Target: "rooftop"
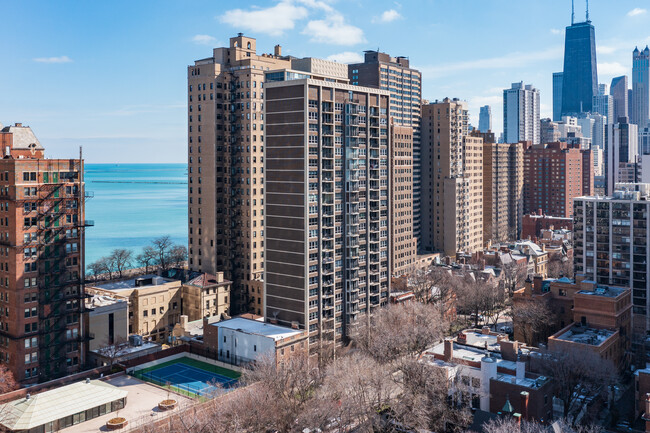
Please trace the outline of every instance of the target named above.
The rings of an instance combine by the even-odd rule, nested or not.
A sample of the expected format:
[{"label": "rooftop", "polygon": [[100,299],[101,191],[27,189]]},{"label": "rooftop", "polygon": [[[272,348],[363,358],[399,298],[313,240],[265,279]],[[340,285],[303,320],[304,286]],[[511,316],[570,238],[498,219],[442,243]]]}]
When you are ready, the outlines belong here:
[{"label": "rooftop", "polygon": [[593,290],[581,290],[577,292],[579,294],[595,296],[599,296],[613,298],[617,297],[626,291],[627,289],[623,288],[611,287],[597,287]]},{"label": "rooftop", "polygon": [[21,398],[5,404],[0,409],[4,415],[1,424],[11,430],[28,430],[65,417],[126,397],[129,392],[99,380],[89,380],[72,384],[40,393],[26,398]]},{"label": "rooftop", "polygon": [[[13,134],[13,148],[15,149],[30,150],[32,147],[37,150],[44,150],[44,149],[35,135],[29,126],[23,126],[19,123],[13,126],[7,126],[2,128],[0,132]],[[35,146],[29,146],[33,144]]]},{"label": "rooftop", "polygon": [[230,283],[230,281],[222,279],[219,283],[217,276],[207,273],[203,273],[199,275],[192,278],[186,282],[187,285],[191,285],[203,288],[208,287],[219,284],[225,285]]},{"label": "rooftop", "polygon": [[556,337],[559,340],[568,341],[576,343],[595,346],[599,346],[612,336],[616,331],[605,329],[597,329],[574,324],[570,329]]},{"label": "rooftop", "polygon": [[[165,412],[158,410],[157,406],[160,401],[169,398],[176,399],[180,407],[188,406],[193,400],[172,392],[168,398],[167,390],[136,379],[127,375],[120,375],[109,379],[106,382],[122,391],[128,392],[126,406],[119,411],[119,416],[126,418],[129,423],[129,427],[151,426],[154,422],[169,416],[171,412]],[[115,411],[61,430],[62,433],[78,433],[107,431],[105,425],[108,420],[117,416]]]},{"label": "rooftop", "polygon": [[86,300],[86,308],[96,308],[108,306],[113,305],[117,303],[127,303],[125,298],[109,296],[107,295],[102,295],[96,294]]},{"label": "rooftop", "polygon": [[94,287],[105,290],[113,290],[117,291],[137,288],[140,289],[169,283],[179,281],[172,279],[166,278],[151,274],[121,281],[103,284],[94,286]]},{"label": "rooftop", "polygon": [[211,324],[213,326],[235,330],[251,334],[259,335],[272,338],[276,341],[295,336],[302,333],[304,331],[284,327],[254,320],[237,317],[227,320]]}]

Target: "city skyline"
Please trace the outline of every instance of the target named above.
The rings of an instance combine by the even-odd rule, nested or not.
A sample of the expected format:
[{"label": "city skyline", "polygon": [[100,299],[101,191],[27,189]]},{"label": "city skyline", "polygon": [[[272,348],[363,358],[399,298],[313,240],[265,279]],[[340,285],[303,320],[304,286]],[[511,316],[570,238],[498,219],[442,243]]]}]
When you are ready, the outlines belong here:
[{"label": "city skyline", "polygon": [[[502,124],[501,94],[511,83],[523,80],[541,90],[541,117],[552,117],[552,73],[562,69],[564,29],[571,22],[569,1],[533,2],[514,6],[504,0],[469,8],[457,3],[429,2],[423,8],[391,2],[373,2],[372,13],[367,13],[368,2],[329,3],[303,0],[249,1],[236,8],[224,8],[208,1],[196,3],[191,9],[172,3],[147,3],[115,5],[95,4],[66,6],[37,2],[18,4],[4,10],[7,25],[0,31],[0,36],[12,48],[4,53],[7,63],[17,66],[0,71],[0,78],[5,84],[5,103],[0,110],[0,122],[6,125],[22,121],[34,128],[54,157],[71,156],[81,144],[89,162],[184,162],[186,91],[182,84],[186,66],[212,48],[226,45],[228,38],[240,31],[258,40],[259,52],[272,52],[274,44],[282,44],[284,53],[298,57],[311,56],[349,62],[362,60],[363,50],[374,49],[409,57],[412,65],[423,72],[423,98],[431,100],[453,97],[468,101],[471,124],[478,125],[479,106],[492,105],[497,134]],[[614,76],[631,75],[633,48],[650,43],[650,32],[644,27],[649,13],[639,1],[620,2],[614,10],[605,1],[591,1],[590,18],[596,29],[599,81],[608,84]],[[450,31],[459,19],[475,31],[433,47],[428,42]],[[576,2],[576,21],[583,20],[584,4]],[[626,30],[622,37],[616,33],[623,26]],[[507,20],[508,25],[498,26],[499,20]],[[230,25],[243,19],[246,24]],[[536,20],[523,19],[535,14]],[[477,33],[485,37],[472,38]]]}]

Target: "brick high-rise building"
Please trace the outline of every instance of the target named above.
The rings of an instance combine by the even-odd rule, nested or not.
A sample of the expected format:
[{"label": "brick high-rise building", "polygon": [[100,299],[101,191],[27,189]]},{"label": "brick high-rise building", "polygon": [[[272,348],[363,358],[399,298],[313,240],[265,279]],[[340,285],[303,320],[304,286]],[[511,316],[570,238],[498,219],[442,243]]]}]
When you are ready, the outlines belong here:
[{"label": "brick high-rise building", "polygon": [[0,361],[6,364],[21,384],[32,384],[82,371],[86,366],[87,333],[84,317],[84,234],[86,225],[84,209],[85,188],[83,178],[83,159],[44,159],[44,149],[30,128],[18,124],[0,129],[0,144],[2,155],[0,162],[0,245],[2,268],[0,275]]},{"label": "brick high-rise building", "polygon": [[472,252],[482,249],[483,243],[483,158],[482,154],[483,138],[468,136],[468,115],[466,104],[456,99],[445,98],[444,100],[424,105],[422,110],[422,240],[424,244],[421,248],[426,251],[441,251],[450,256],[455,256],[457,251]]},{"label": "brick high-rise building", "polygon": [[264,229],[263,225],[264,193],[263,160],[264,143],[263,116],[264,71],[290,66],[290,60],[280,57],[280,47],[276,46],[274,54],[256,54],[256,40],[240,34],[230,39],[229,47],[214,48],[211,57],[195,61],[194,65],[188,67],[188,157],[189,269],[212,274],[223,271],[227,280],[232,280],[231,312],[248,311],[263,315]]},{"label": "brick high-rise building", "polygon": [[537,213],[541,210],[542,214],[560,217],[570,217],[573,213],[573,199],[580,196],[593,194],[593,156],[591,150],[572,147],[564,143],[554,143],[534,145],[525,142],[526,148],[524,154],[524,214]]},{"label": "brick high-rise building", "polygon": [[519,143],[510,144],[504,143],[497,143],[480,133],[483,138],[483,243],[491,242],[499,242],[519,239],[522,229],[523,207],[523,146]]},{"label": "brick high-rise building", "polygon": [[389,250],[392,254],[391,264],[391,276],[397,276],[407,273],[413,266],[417,253],[417,240],[413,235],[413,131],[412,127],[399,126],[391,121],[391,131],[390,170],[389,169],[391,198],[391,216],[390,220],[391,230],[391,242]]},{"label": "brick high-rise building", "polygon": [[421,111],[422,77],[421,72],[410,67],[410,60],[406,57],[392,57],[388,54],[377,51],[365,51],[364,56],[364,63],[352,64],[348,65],[349,77],[351,84],[382,89],[390,91],[390,113],[396,125],[408,126],[413,127],[413,232],[415,237],[420,239],[420,215],[421,199],[420,195],[421,173],[420,165],[421,153],[420,145],[421,141]]},{"label": "brick high-rise building", "polygon": [[345,341],[355,319],[387,303],[390,285],[389,272],[390,215],[389,156],[389,91],[349,85],[346,72],[337,73],[336,63],[304,58],[299,64],[300,70],[267,71],[265,86],[265,175],[266,179],[265,206],[266,244],[265,293],[266,317],[269,321],[309,330],[310,353],[331,356],[330,349]]}]

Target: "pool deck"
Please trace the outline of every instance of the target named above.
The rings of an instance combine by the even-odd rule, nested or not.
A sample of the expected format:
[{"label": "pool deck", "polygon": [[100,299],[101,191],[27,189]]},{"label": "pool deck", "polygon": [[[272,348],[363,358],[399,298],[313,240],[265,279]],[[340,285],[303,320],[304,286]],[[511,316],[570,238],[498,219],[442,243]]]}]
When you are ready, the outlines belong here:
[{"label": "pool deck", "polygon": [[[127,404],[119,412],[119,416],[126,418],[130,425],[118,431],[123,432],[128,431],[132,428],[137,427],[168,416],[176,410],[163,412],[156,408],[159,402],[169,397],[177,401],[181,407],[191,404],[193,400],[173,392],[169,393],[165,390],[149,383],[141,381],[128,375],[120,375],[106,381],[110,384],[128,391]],[[67,433],[105,432],[109,431],[105,425],[108,420],[118,416],[118,411],[110,413],[88,421],[60,430],[60,432]]]}]

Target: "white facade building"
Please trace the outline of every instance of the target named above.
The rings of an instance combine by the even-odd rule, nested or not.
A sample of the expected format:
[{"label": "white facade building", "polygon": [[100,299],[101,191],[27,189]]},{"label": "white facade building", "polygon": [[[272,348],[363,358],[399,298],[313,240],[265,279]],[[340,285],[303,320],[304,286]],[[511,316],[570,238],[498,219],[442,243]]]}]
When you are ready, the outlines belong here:
[{"label": "white facade building", "polygon": [[504,106],[504,139],[506,143],[516,143],[522,141],[530,141],[534,144],[540,144],[540,91],[531,85],[520,82],[518,83],[513,83],[511,89],[505,89],[503,94]]}]

